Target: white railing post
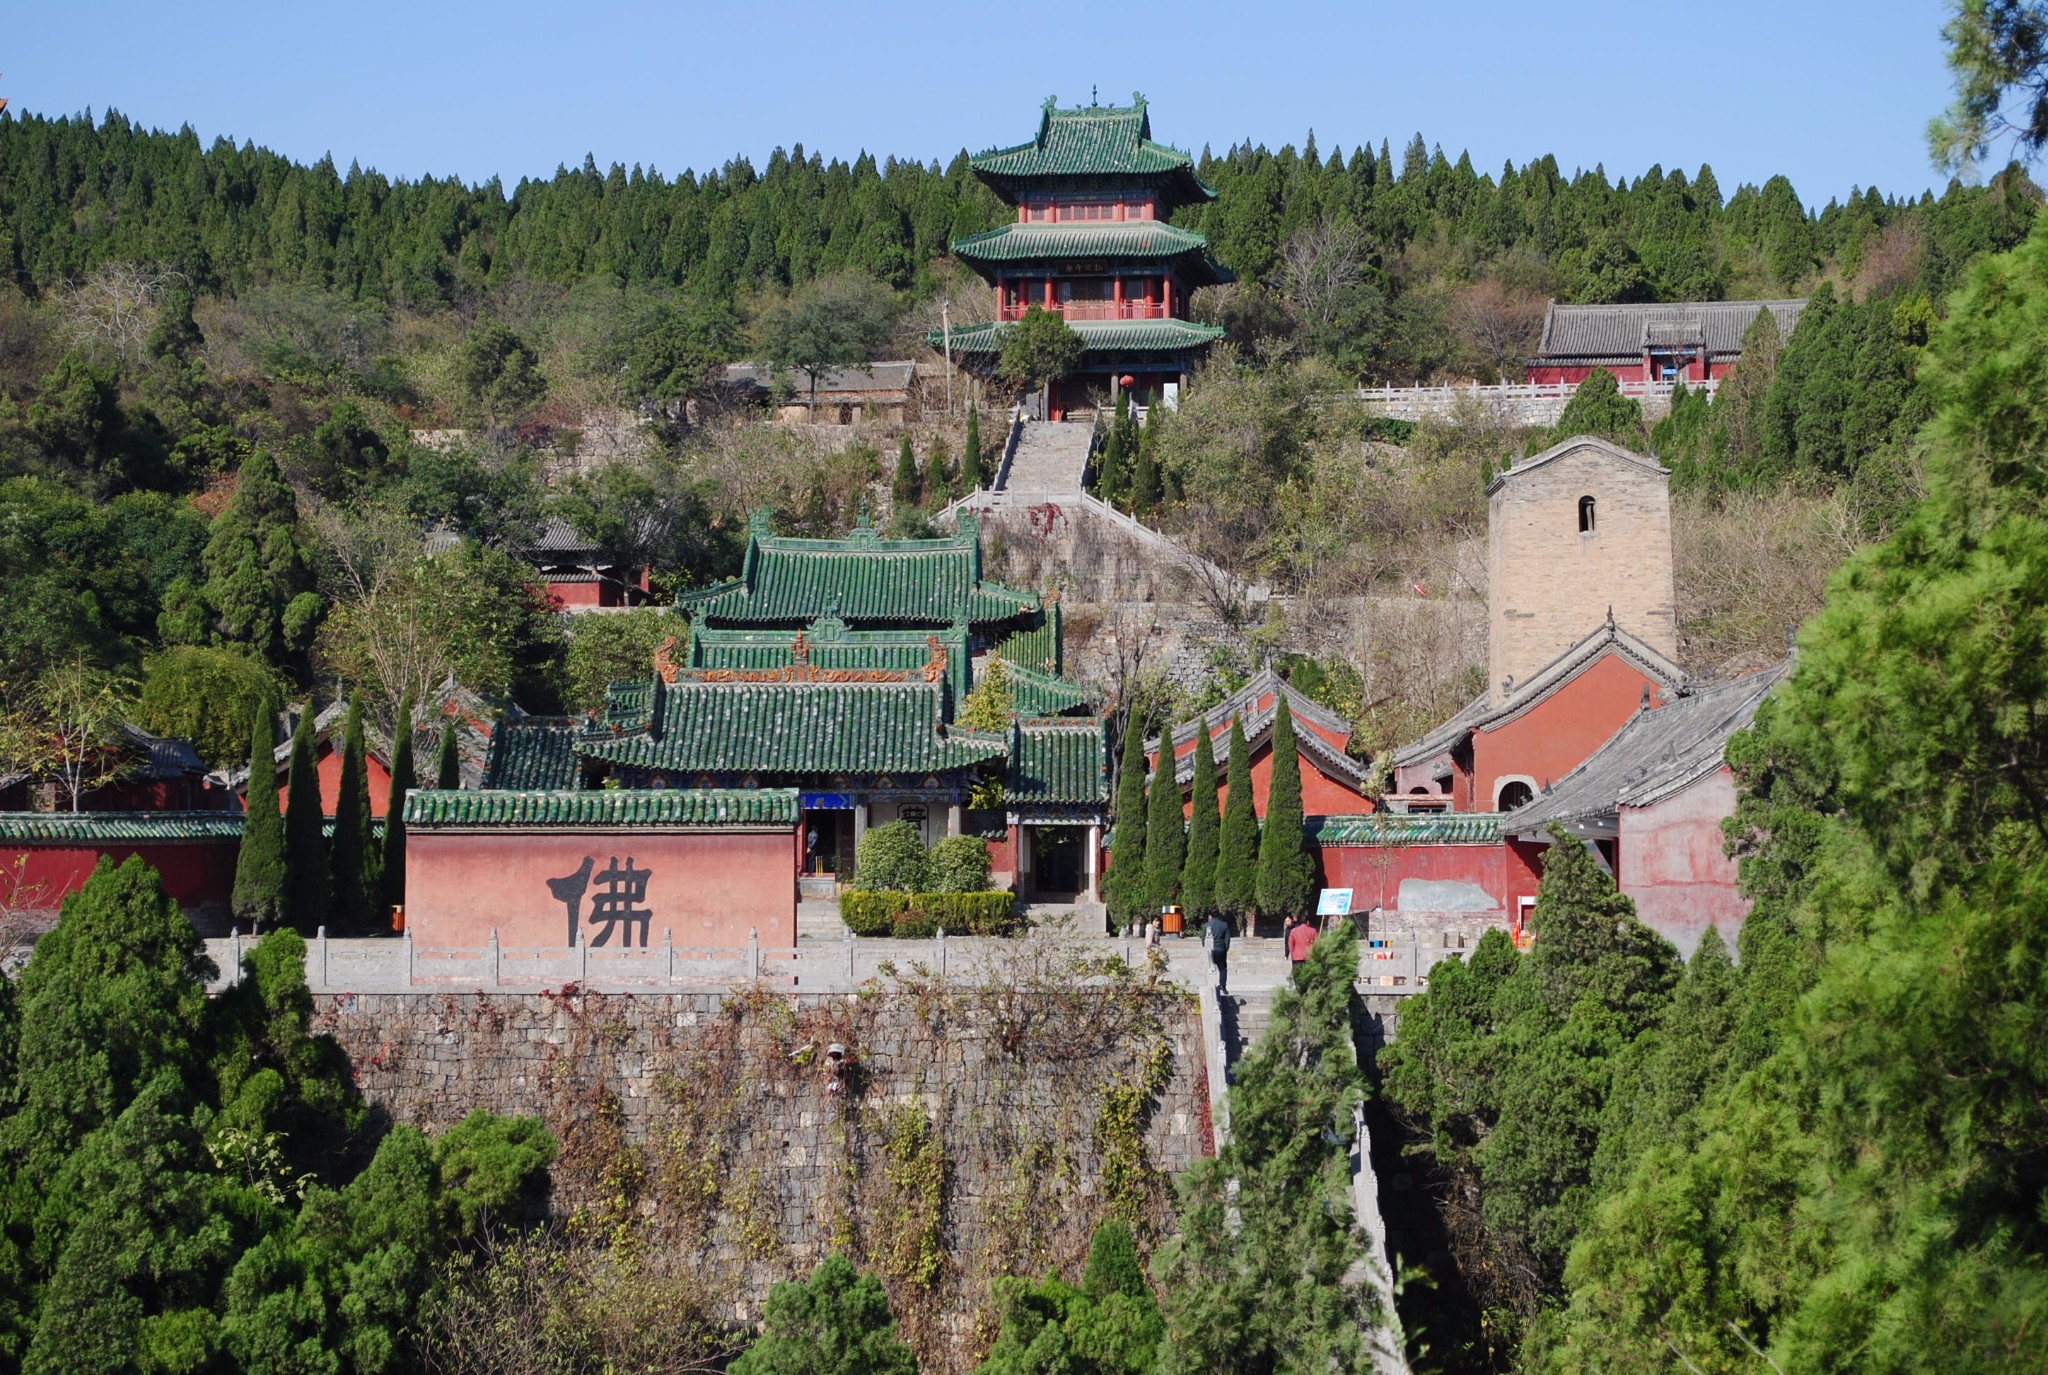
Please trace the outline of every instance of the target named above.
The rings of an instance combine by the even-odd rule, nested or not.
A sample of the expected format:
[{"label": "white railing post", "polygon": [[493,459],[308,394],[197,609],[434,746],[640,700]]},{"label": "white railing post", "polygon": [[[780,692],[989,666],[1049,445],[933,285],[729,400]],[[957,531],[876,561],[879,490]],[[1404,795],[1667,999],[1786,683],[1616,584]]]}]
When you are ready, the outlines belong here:
[{"label": "white railing post", "polygon": [[501,949],[498,928],[494,926],[490,929],[489,948],[489,967],[490,985],[495,989],[501,985]]},{"label": "white railing post", "polygon": [[404,985],[409,988],[415,983],[415,950],[412,932],[409,928],[402,935],[404,961]]},{"label": "white railing post", "polygon": [[748,979],[753,982],[758,982],[760,975],[760,950],[757,927],[750,927],[748,951]]},{"label": "white railing post", "polygon": [[937,950],[937,970],[939,978],[943,983],[947,974],[947,944],[945,928],[939,927],[936,934]]},{"label": "white railing post", "polygon": [[329,951],[326,927],[322,925],[316,928],[316,945],[318,957],[319,982],[323,991],[330,986],[329,975]]},{"label": "white railing post", "polygon": [[846,941],[847,974],[850,985],[856,981],[856,954],[855,935],[849,926]]},{"label": "white railing post", "polygon": [[241,980],[241,960],[242,952],[240,931],[238,925],[231,927],[230,944],[231,961],[227,982],[230,987],[238,986]]},{"label": "white railing post", "polygon": [[587,933],[579,930],[577,934],[577,976],[579,984],[587,982],[588,974],[588,950]]},{"label": "white railing post", "polygon": [[675,978],[675,950],[672,938],[672,928],[664,927],[664,934],[665,974],[664,981],[667,985],[673,985]]}]

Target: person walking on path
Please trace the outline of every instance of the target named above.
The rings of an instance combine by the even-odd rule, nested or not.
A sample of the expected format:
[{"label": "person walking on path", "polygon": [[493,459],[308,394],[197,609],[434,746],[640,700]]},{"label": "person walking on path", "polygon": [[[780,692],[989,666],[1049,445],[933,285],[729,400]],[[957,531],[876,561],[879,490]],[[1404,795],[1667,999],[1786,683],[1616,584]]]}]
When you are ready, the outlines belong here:
[{"label": "person walking on path", "polygon": [[1286,933],[1285,946],[1292,971],[1297,971],[1308,960],[1310,950],[1318,935],[1314,925],[1306,919],[1293,919]]},{"label": "person walking on path", "polygon": [[1206,933],[1209,945],[1210,957],[1216,971],[1218,996],[1227,996],[1227,959],[1231,936],[1229,922],[1220,915],[1211,915],[1206,924]]}]

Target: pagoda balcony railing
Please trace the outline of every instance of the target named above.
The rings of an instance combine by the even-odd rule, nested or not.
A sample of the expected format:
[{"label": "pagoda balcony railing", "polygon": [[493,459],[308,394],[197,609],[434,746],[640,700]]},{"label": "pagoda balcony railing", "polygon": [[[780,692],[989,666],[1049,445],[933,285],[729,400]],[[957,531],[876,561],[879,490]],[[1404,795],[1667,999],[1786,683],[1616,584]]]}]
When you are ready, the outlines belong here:
[{"label": "pagoda balcony railing", "polygon": [[[1055,310],[1067,320],[1134,320],[1171,318],[1164,302],[1128,301],[1069,301],[1054,303],[1049,309]],[[1031,301],[1024,304],[1004,307],[999,312],[999,320],[1006,322],[1021,320],[1030,306],[1045,308],[1043,302]]]}]

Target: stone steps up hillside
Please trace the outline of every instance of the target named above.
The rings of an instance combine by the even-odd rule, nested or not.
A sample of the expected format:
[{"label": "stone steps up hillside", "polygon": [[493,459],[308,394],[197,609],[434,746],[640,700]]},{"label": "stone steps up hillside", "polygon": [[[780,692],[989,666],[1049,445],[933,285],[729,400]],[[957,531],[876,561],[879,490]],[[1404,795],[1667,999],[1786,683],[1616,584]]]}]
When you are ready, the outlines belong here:
[{"label": "stone steps up hillside", "polygon": [[1025,423],[1007,472],[1002,475],[998,490],[1060,495],[1081,493],[1095,429],[1091,423],[1034,421]]}]

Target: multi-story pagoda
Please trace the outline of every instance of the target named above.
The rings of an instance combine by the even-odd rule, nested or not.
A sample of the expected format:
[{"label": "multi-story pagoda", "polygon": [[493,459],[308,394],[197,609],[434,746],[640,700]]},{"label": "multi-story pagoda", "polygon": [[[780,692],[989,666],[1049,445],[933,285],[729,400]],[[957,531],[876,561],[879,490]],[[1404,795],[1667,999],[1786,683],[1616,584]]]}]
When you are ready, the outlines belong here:
[{"label": "multi-story pagoda", "polygon": [[[1189,319],[1189,299],[1196,288],[1232,279],[1209,254],[1205,237],[1168,222],[1176,208],[1213,201],[1216,193],[1197,178],[1189,155],[1152,140],[1145,99],[1135,95],[1132,107],[1096,106],[1062,109],[1048,98],[1033,141],[972,158],[973,172],[1017,212],[1015,222],[952,243],[951,250],[996,289],[997,320],[951,331],[953,359],[976,372],[992,373],[1000,354],[1002,330],[1034,306],[1059,312],[1087,344],[1080,367],[1050,388],[1047,412],[1052,418],[1128,389],[1143,403],[1179,387],[1195,359],[1224,331]],[[935,348],[947,342],[941,331],[929,337]]]}]

